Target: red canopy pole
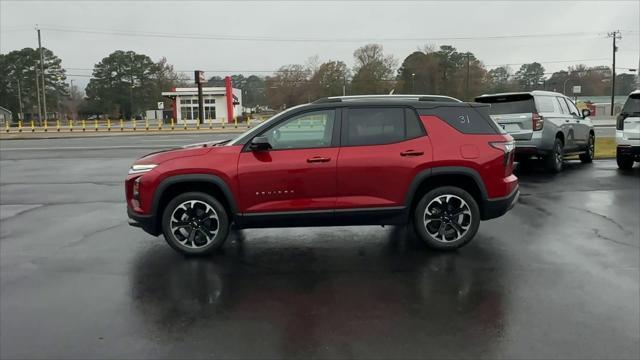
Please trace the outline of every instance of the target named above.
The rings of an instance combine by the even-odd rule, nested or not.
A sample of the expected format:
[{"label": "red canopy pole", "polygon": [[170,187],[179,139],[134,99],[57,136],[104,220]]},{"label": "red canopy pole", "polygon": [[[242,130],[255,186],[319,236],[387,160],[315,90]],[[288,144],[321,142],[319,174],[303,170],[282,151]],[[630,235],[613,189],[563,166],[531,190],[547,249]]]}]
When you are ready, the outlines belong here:
[{"label": "red canopy pole", "polygon": [[232,82],[230,77],[226,76],[224,80],[225,81],[227,112],[227,117],[228,123],[233,123],[234,121],[233,97],[232,88]]}]

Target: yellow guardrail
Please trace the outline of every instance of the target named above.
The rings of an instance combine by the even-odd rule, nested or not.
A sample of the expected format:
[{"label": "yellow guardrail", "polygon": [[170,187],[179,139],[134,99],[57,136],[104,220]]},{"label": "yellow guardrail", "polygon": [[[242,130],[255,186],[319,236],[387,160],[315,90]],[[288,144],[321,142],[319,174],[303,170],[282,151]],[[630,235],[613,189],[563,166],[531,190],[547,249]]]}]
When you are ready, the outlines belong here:
[{"label": "yellow guardrail", "polygon": [[48,132],[51,126],[54,126],[49,122],[54,121],[55,125],[55,131],[60,133],[78,131],[86,132],[93,128],[93,132],[141,132],[160,131],[167,130],[171,131],[179,129],[183,131],[207,131],[219,129],[224,130],[233,127],[233,129],[250,129],[256,122],[261,124],[262,120],[249,119],[245,122],[240,122],[236,117],[231,124],[227,122],[225,118],[214,119],[210,118],[201,123],[197,122],[191,123],[186,120],[182,120],[182,126],[178,125],[175,119],[171,118],[166,122],[162,120],[158,119],[155,127],[150,119],[144,119],[144,124],[138,122],[141,120],[131,120],[117,119],[115,125],[112,119],[101,120],[93,119],[93,121],[85,119],[77,120],[68,120],[65,124],[60,119],[44,121],[39,124],[34,120],[29,120],[26,124],[22,119],[14,123],[7,120],[4,121],[4,127],[5,133],[20,133],[29,131],[33,133],[44,132]]}]

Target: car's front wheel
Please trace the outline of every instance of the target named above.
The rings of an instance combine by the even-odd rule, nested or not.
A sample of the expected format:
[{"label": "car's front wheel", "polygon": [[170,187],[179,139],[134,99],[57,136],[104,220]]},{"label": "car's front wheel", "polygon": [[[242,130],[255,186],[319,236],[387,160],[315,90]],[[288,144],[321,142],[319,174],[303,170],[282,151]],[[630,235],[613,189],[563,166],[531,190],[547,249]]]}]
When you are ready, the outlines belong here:
[{"label": "car's front wheel", "polygon": [[415,207],[413,220],[415,229],[419,237],[431,248],[439,250],[451,250],[459,248],[467,244],[475,235],[479,227],[480,219],[480,212],[476,200],[466,191],[458,187],[447,186],[434,189],[425,194]]},{"label": "car's front wheel", "polygon": [[229,229],[229,221],[224,206],[213,197],[207,194],[198,192],[189,192],[178,195],[167,204],[162,217],[162,228],[165,239],[172,248],[186,255],[204,255],[209,254],[222,246],[228,235]]}]

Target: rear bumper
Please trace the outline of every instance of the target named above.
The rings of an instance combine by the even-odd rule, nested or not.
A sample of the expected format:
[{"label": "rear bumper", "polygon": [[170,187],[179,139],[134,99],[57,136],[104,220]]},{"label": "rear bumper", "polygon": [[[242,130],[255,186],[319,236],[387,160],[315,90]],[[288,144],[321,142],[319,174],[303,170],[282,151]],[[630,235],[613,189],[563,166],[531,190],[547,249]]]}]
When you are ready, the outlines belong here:
[{"label": "rear bumper", "polygon": [[617,145],[617,155],[620,156],[633,158],[636,160],[640,160],[640,146],[621,145]]},{"label": "rear bumper", "polygon": [[129,218],[128,223],[130,226],[137,227],[142,229],[146,232],[154,236],[158,236],[160,233],[156,224],[154,217],[151,215],[143,215],[136,213],[131,209],[127,207],[127,214]]},{"label": "rear bumper", "polygon": [[512,193],[505,197],[492,199],[487,200],[483,207],[482,215],[481,220],[487,220],[499,217],[503,215],[508,211],[515,205],[518,200],[520,194],[519,187],[516,187],[512,192]]}]

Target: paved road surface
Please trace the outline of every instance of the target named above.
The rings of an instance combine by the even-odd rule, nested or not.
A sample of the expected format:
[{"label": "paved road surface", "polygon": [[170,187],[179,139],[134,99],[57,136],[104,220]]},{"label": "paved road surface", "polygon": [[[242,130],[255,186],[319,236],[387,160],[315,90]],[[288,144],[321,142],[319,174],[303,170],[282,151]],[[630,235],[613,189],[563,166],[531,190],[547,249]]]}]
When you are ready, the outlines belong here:
[{"label": "paved road surface", "polygon": [[174,252],[162,241],[126,224],[122,179],[133,159],[162,146],[182,145],[212,137],[188,135],[175,137],[0,141],[0,358],[197,358],[440,358],[444,357],[537,358],[639,358],[640,168],[625,173],[618,171],[614,161],[597,161],[587,167],[573,161],[561,175],[549,176],[536,169],[520,174],[523,195],[520,202],[506,217],[482,223],[475,241],[456,253],[439,253],[427,250],[403,228],[383,227],[247,230],[234,233],[221,252],[207,259],[186,259]]}]

